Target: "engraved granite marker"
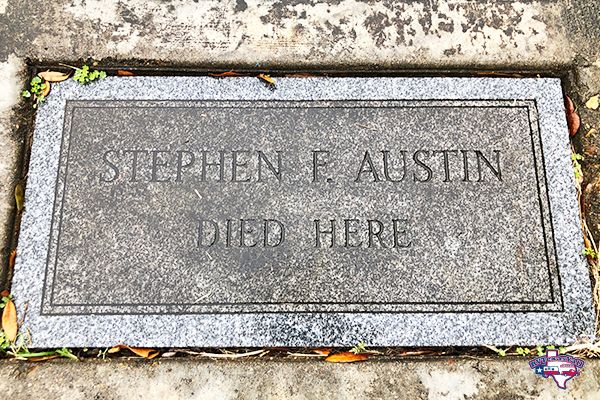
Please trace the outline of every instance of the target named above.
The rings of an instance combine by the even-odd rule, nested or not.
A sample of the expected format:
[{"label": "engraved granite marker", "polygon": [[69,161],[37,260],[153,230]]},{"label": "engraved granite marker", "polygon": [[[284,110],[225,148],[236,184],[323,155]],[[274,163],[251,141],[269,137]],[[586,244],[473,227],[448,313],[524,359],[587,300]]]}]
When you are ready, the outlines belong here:
[{"label": "engraved granite marker", "polygon": [[253,78],[112,78],[83,88],[70,82],[58,84],[38,113],[13,292],[21,307],[28,304],[26,321],[36,346],[107,346],[120,342],[148,346],[259,346],[348,345],[364,339],[369,345],[444,345],[564,343],[594,332],[590,284],[584,259],[560,84],[556,79],[280,79],[274,93]]}]

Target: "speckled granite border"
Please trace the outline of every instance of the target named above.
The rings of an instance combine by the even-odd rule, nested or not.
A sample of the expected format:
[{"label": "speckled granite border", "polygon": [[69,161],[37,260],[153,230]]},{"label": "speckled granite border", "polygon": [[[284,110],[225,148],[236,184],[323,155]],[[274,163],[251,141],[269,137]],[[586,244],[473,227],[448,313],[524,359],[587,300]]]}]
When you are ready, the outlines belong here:
[{"label": "speckled granite border", "polygon": [[[30,329],[34,347],[102,347],[122,343],[140,346],[172,347],[197,346],[347,346],[361,340],[372,346],[440,346],[451,345],[569,343],[583,336],[594,336],[595,325],[588,269],[581,252],[583,241],[578,212],[560,81],[555,79],[441,78],[292,78],[278,79],[276,90],[272,91],[255,78],[128,77],[107,79],[88,86],[81,86],[71,81],[55,85],[47,101],[38,111],[26,195],[26,207],[23,218],[12,290],[22,315],[26,314],[23,326]],[[355,314],[323,313],[160,315],[40,315],[45,266],[48,249],[65,105],[67,100],[121,100],[205,100],[206,99],[281,100],[335,100],[354,99],[377,100],[402,99],[502,99],[535,100],[537,104],[556,245],[565,308],[564,312],[466,313],[401,313]]]}]

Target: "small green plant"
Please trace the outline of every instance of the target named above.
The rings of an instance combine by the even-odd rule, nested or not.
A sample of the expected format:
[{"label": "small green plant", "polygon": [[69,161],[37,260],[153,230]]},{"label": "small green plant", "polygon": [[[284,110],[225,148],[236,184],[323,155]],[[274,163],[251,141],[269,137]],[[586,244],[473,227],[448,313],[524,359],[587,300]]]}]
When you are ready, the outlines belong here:
[{"label": "small green plant", "polygon": [[[58,356],[78,361],[78,357],[73,354],[69,348],[63,348],[54,350],[38,352],[32,352],[27,348],[31,344],[31,340],[28,329],[25,333],[19,333],[15,341],[11,342],[7,339],[4,331],[0,329],[0,355],[8,355],[20,360],[25,360],[35,358],[43,358],[47,357],[52,358]],[[6,304],[7,299],[12,298],[12,296],[7,296],[2,298],[2,305]]]},{"label": "small green plant", "polygon": [[70,349],[66,348],[63,347],[63,348],[55,350],[55,353],[60,356],[62,357],[71,359],[75,361],[79,361],[78,357],[73,354]]},{"label": "small green plant", "polygon": [[25,89],[22,93],[22,96],[26,98],[33,98],[34,101],[33,108],[37,108],[39,104],[40,104],[44,101],[49,89],[49,83],[43,81],[39,76],[36,76],[31,79],[29,86],[29,90]]},{"label": "small green plant", "polygon": [[580,162],[578,161],[583,161],[584,159],[585,158],[581,155],[576,153],[573,153],[571,157],[573,164],[574,171],[575,177],[578,182],[582,180],[583,178],[583,174]]},{"label": "small green plant", "polygon": [[536,347],[537,355],[539,356],[543,356],[545,354],[545,350],[543,346],[539,345],[537,346]]},{"label": "small green plant", "polygon": [[26,348],[21,348],[5,352],[19,360],[25,360],[33,358],[37,358],[48,357],[55,358],[52,356],[58,356],[67,358],[71,359],[75,361],[79,361],[78,357],[72,354],[71,350],[65,348],[48,351],[36,352],[31,352]]},{"label": "small green plant", "polygon": [[598,252],[593,249],[594,248],[588,247],[582,250],[582,254],[585,256],[588,256],[593,259],[598,259]]},{"label": "small green plant", "polygon": [[[534,349],[518,347],[514,350],[517,355],[526,356],[532,355],[536,352],[538,357],[545,355],[547,350],[555,350],[557,346],[551,345],[545,347],[538,344]],[[566,353],[566,348],[562,346],[558,348],[559,354],[563,354]]]},{"label": "small green plant", "polygon": [[106,348],[103,350],[99,350],[99,352],[97,356],[97,358],[106,359],[107,354],[110,348]]},{"label": "small green plant", "polygon": [[1,354],[5,353],[8,348],[10,347],[10,343],[6,337],[4,333],[4,331],[0,330],[0,354]]},{"label": "small green plant", "polygon": [[490,345],[483,346],[493,351],[498,355],[502,357],[506,356],[507,354],[507,350],[509,349],[500,349],[494,346]]},{"label": "small green plant", "polygon": [[105,71],[97,70],[90,70],[89,66],[84,65],[80,68],[74,68],[75,72],[73,78],[76,81],[81,84],[87,84],[91,82],[96,80],[105,78],[107,75]]},{"label": "small green plant", "polygon": [[27,344],[28,341],[20,334],[15,343],[10,343],[4,338],[3,342],[3,332],[0,336],[0,351],[14,357],[16,359],[23,360],[48,357],[51,358],[58,356],[71,359],[75,361],[79,361],[78,357],[73,354],[69,348],[63,348],[54,350],[37,352],[32,352],[28,349]]},{"label": "small green plant", "polygon": [[[556,350],[556,346],[552,345],[545,346],[538,345],[535,349],[537,353],[537,356],[543,356],[545,355],[547,350]],[[566,352],[566,347],[560,346],[558,349],[559,354],[565,354]]]},{"label": "small green plant", "polygon": [[0,300],[0,309],[4,308],[8,302],[9,300],[13,300],[13,296],[11,295],[7,295],[9,296],[3,296]]},{"label": "small green plant", "polygon": [[516,352],[518,355],[525,356],[529,355],[531,352],[532,351],[528,348],[517,347],[516,350]]},{"label": "small green plant", "polygon": [[366,344],[362,341],[355,346],[351,349],[350,348],[350,352],[355,354],[359,354],[367,352]]}]

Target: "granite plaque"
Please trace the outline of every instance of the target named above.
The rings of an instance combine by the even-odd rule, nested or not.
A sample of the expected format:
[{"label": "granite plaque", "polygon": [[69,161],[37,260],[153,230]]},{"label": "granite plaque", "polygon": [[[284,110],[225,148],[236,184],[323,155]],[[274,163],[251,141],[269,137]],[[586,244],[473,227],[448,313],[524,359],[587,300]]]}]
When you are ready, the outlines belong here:
[{"label": "granite plaque", "polygon": [[13,290],[36,346],[105,346],[122,343],[145,346],[292,346],[349,345],[362,340],[371,345],[448,345],[565,343],[593,334],[594,322],[589,279],[585,260],[559,79],[356,78],[280,78],[274,91],[253,78],[114,77],[86,87],[70,81],[56,85],[37,118]]}]

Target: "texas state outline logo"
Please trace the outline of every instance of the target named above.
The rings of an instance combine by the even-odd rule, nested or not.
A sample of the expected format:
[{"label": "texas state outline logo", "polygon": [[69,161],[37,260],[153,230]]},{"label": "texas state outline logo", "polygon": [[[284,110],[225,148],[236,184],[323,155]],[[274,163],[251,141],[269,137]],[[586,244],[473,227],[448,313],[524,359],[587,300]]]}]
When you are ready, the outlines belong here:
[{"label": "texas state outline logo", "polygon": [[533,369],[536,374],[545,378],[552,377],[552,378],[560,389],[566,389],[566,383],[573,378],[580,375],[585,363],[583,360],[569,355],[559,355],[558,350],[547,350],[546,355],[534,359],[529,362],[530,369]]}]

